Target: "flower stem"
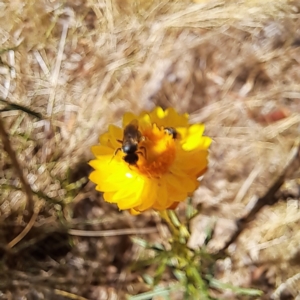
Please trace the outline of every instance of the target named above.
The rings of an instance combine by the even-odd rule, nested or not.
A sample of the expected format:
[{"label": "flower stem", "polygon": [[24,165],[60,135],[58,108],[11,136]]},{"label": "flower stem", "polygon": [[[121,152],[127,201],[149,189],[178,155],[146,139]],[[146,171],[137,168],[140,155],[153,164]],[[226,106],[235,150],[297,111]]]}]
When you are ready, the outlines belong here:
[{"label": "flower stem", "polygon": [[179,233],[180,234],[178,223],[180,224],[176,215],[176,220],[178,221],[175,221],[175,219],[169,215],[170,211],[168,210],[163,210],[159,212],[159,213],[161,217],[168,225],[171,232],[172,232],[173,238],[176,237],[180,238],[179,237]]}]

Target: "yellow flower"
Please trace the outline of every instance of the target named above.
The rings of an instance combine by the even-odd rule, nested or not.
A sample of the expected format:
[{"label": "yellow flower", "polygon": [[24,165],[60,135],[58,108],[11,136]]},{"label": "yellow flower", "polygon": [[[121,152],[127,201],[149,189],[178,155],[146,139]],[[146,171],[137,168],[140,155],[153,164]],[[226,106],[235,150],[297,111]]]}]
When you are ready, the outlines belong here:
[{"label": "yellow flower", "polygon": [[[123,118],[123,129],[114,125],[109,126],[108,131],[100,136],[100,145],[92,146],[92,151],[96,158],[89,163],[95,169],[90,176],[90,180],[96,184],[96,190],[103,192],[105,201],[117,204],[120,210],[129,210],[133,214],[137,214],[151,208],[157,210],[173,209],[177,207],[178,203],[183,201],[197,189],[199,185],[198,178],[207,170],[207,161],[208,149],[211,143],[211,138],[203,136],[204,124],[188,124],[188,114],[179,115],[172,107],[165,110],[157,106],[152,112],[143,112],[137,116],[131,113],[126,113]],[[122,149],[122,140],[128,141],[139,148],[128,155],[129,148]],[[132,133],[136,134],[131,140],[129,136],[124,137],[124,130],[129,127],[134,129]]]}]

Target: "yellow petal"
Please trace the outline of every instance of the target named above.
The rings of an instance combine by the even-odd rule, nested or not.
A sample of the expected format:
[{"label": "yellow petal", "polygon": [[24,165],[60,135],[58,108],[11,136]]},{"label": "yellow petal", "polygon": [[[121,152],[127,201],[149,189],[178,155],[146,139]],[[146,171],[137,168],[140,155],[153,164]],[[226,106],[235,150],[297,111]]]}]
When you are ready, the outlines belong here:
[{"label": "yellow petal", "polygon": [[136,119],[139,119],[137,118],[139,117],[134,114],[130,112],[128,112],[124,114],[123,118],[123,122],[122,123],[124,129],[125,127],[126,126],[133,120]]},{"label": "yellow petal", "polygon": [[98,146],[92,146],[91,149],[92,153],[97,157],[99,156],[100,157],[103,155],[108,155],[112,157],[115,151],[110,147],[101,145],[96,145]]},{"label": "yellow petal", "polygon": [[109,125],[109,130],[108,128],[110,135],[111,133],[112,140],[122,140],[123,138],[123,130],[120,128],[114,125]]},{"label": "yellow petal", "polygon": [[140,205],[137,208],[136,206],[136,210],[140,211],[144,211],[152,207],[157,198],[157,185],[155,180],[146,179],[144,183],[144,187],[140,196],[142,201]]},{"label": "yellow petal", "polygon": [[166,186],[165,186],[164,182],[162,182],[158,185],[157,190],[157,198],[153,206],[153,208],[158,210],[162,210],[166,209],[171,205],[172,201],[171,199],[168,199],[168,195]]}]

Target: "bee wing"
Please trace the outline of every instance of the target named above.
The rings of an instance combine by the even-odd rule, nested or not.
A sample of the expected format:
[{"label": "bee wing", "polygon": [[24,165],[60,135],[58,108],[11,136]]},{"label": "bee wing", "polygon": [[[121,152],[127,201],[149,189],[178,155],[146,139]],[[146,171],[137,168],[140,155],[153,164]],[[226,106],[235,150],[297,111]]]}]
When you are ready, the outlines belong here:
[{"label": "bee wing", "polygon": [[135,141],[139,139],[139,134],[140,134],[138,130],[138,120],[134,119],[125,127],[124,131],[123,140],[123,141],[127,140],[127,141],[131,139],[132,141],[130,142],[137,142]]},{"label": "bee wing", "polygon": [[134,126],[137,130],[138,128],[139,124],[137,119],[133,119],[128,125]]},{"label": "bee wing", "polygon": [[134,137],[136,140],[136,142],[140,142],[142,138],[142,135],[140,131],[139,130],[139,123],[137,119],[133,119],[130,123],[131,126],[135,128],[136,132],[135,133],[135,137]]}]

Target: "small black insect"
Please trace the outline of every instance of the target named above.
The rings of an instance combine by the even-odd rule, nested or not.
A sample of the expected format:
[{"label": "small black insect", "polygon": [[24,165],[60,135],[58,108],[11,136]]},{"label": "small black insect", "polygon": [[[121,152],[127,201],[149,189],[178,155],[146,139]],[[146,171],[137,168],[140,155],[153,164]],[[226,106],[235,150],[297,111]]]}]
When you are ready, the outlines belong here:
[{"label": "small black insect", "polygon": [[[139,142],[141,142],[144,138],[141,133],[138,129],[138,120],[134,119],[125,127],[123,135],[123,140],[118,140],[122,145],[120,148],[116,149],[115,156],[117,152],[121,150],[126,154],[123,159],[126,162],[130,165],[136,165],[139,158],[138,153],[142,153],[143,154],[139,149]],[[145,150],[146,150],[145,147],[140,147]]]},{"label": "small black insect", "polygon": [[171,127],[165,127],[164,131],[165,130],[169,135],[172,135],[173,139],[176,139],[178,137],[178,133],[175,128]]}]

